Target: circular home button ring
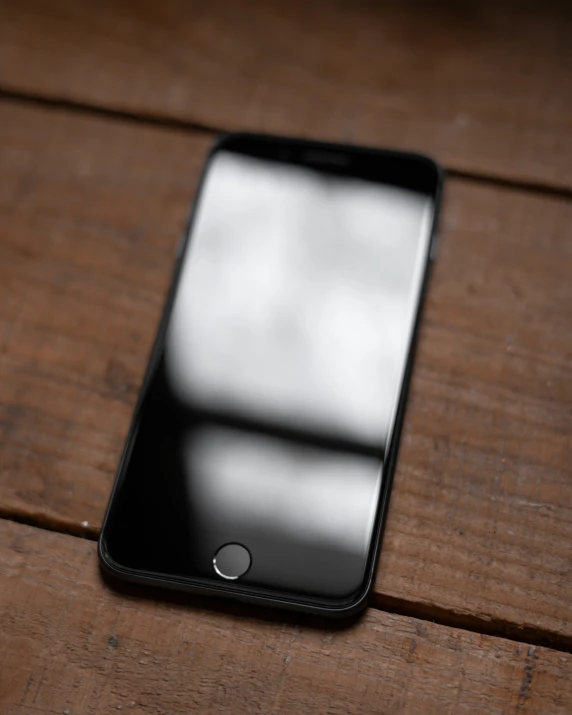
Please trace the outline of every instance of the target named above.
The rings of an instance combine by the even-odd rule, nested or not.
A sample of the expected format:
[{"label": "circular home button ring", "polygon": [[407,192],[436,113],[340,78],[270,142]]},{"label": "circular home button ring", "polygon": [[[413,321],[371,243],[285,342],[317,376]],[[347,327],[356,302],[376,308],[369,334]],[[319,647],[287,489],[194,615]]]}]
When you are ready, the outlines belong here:
[{"label": "circular home button ring", "polygon": [[246,573],[251,565],[251,556],[248,550],[244,546],[234,543],[223,545],[218,551],[213,560],[214,570],[218,575],[227,580],[235,580]]}]

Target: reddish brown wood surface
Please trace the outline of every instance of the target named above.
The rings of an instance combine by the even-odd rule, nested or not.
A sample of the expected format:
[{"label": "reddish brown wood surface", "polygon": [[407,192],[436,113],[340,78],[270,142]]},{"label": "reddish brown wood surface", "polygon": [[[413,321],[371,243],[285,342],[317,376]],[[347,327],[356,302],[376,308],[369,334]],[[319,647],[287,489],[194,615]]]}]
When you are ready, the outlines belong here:
[{"label": "reddish brown wood surface", "polygon": [[571,188],[572,176],[572,4],[563,0],[467,0],[460,2],[433,0],[375,2],[371,0],[292,0],[288,2],[261,0],[217,0],[207,3],[194,0],[73,2],[69,0],[12,2],[3,0],[0,15],[0,88],[225,128],[245,128],[420,149],[434,154],[448,166],[462,170]]},{"label": "reddish brown wood surface", "polygon": [[[436,609],[530,629],[569,645],[572,634],[572,502],[569,445],[572,400],[570,316],[572,312],[572,204],[564,200],[459,181],[448,182],[440,248],[428,296],[375,597],[381,606],[393,598],[430,618]],[[96,536],[168,284],[176,245],[210,138],[4,103],[0,105],[0,218],[0,501],[2,514]]]},{"label": "reddish brown wood surface", "polygon": [[0,653],[11,656],[0,667],[0,710],[5,715],[28,713],[195,713],[219,715],[226,713],[324,713],[344,715],[376,713],[473,715],[477,713],[545,713],[567,715],[572,709],[572,659],[570,655],[371,610],[360,622],[345,630],[291,621],[255,619],[250,612],[229,613],[208,611],[191,603],[154,601],[116,595],[101,582],[94,543],[0,520]]}]

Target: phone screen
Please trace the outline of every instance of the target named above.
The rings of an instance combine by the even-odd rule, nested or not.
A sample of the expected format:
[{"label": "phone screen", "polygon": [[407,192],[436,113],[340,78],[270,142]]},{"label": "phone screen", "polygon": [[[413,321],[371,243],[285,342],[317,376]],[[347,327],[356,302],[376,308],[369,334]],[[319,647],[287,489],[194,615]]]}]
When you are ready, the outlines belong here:
[{"label": "phone screen", "polygon": [[[395,158],[338,152],[310,151],[250,140],[221,145],[209,162],[184,251],[159,350],[133,426],[131,444],[107,520],[105,546],[112,559],[127,569],[211,583],[233,580],[237,588],[324,601],[351,599],[364,580],[384,475],[384,459],[394,426],[427,262],[435,209],[435,183],[427,167],[413,171]],[[223,553],[237,546],[238,561],[225,570]]]}]

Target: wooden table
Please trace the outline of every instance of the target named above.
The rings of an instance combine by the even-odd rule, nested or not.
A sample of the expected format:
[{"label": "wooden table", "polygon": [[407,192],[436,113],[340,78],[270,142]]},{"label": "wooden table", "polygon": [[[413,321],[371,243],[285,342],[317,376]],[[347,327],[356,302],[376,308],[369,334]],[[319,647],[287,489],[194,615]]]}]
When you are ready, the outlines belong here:
[{"label": "wooden table", "polygon": [[[481,1],[267,0],[47,2],[3,0],[0,14],[0,713],[19,713],[380,713],[572,713],[572,4],[555,0]],[[241,128],[428,151],[449,169],[438,257],[429,290],[381,561],[371,604],[363,618],[343,627],[308,618],[134,590],[114,591],[99,574],[95,542],[172,269],[173,255],[207,150],[217,130]]]}]

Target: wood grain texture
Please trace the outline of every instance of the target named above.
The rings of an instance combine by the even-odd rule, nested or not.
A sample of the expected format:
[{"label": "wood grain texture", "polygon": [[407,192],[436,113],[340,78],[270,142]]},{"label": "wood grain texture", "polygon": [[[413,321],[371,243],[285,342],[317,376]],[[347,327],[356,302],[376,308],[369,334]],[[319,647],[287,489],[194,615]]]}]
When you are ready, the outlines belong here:
[{"label": "wood grain texture", "polygon": [[572,4],[563,0],[462,0],[392,0],[382,3],[371,0],[292,0],[286,3],[275,0],[217,0],[210,2],[179,0],[106,0],[98,3],[31,0],[19,3],[3,0],[0,12],[0,87],[132,112],[202,123],[217,128],[260,130],[417,149],[432,153],[453,169],[572,188]]},{"label": "wood grain texture", "polygon": [[0,650],[4,654],[0,677],[0,709],[4,715],[27,713],[185,713],[324,713],[346,715],[371,713],[414,714],[535,713],[568,714],[572,708],[572,655],[370,610],[361,621],[347,629],[313,626],[293,620],[258,620],[249,613],[214,612],[180,602],[158,602],[116,595],[101,582],[94,543],[0,520]]},{"label": "wood grain texture", "polygon": [[[572,637],[572,504],[569,438],[572,425],[572,337],[568,326],[572,309],[572,204],[564,200],[459,181],[448,182],[440,251],[430,285],[375,596],[379,605],[391,598],[410,603],[429,616],[436,607],[477,618],[538,630],[569,645]],[[3,103],[0,107],[0,122],[4,128],[0,159],[0,498],[3,513],[57,527],[97,535],[169,280],[175,248],[209,138]]]}]

